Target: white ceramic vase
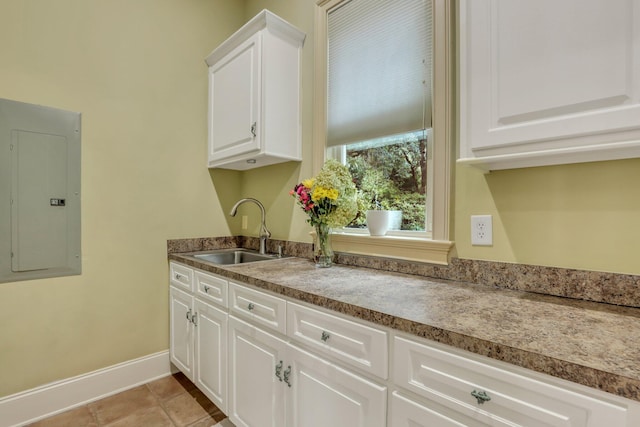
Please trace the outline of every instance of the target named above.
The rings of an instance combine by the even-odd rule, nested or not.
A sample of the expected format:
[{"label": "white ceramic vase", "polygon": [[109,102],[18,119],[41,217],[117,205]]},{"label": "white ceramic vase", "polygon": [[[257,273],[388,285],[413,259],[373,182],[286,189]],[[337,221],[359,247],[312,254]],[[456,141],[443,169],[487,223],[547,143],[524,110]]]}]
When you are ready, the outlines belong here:
[{"label": "white ceramic vase", "polygon": [[384,236],[389,228],[390,212],[385,210],[367,210],[366,217],[367,227],[371,236]]}]

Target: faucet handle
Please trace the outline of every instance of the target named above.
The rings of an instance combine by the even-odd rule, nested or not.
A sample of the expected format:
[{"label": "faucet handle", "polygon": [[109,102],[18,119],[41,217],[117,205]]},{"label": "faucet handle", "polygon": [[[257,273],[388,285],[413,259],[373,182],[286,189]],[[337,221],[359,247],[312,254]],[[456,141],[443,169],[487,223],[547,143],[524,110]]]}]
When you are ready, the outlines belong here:
[{"label": "faucet handle", "polygon": [[267,228],[265,223],[263,219],[263,221],[261,225],[261,229],[260,236],[263,237],[269,238],[271,237],[271,233]]}]

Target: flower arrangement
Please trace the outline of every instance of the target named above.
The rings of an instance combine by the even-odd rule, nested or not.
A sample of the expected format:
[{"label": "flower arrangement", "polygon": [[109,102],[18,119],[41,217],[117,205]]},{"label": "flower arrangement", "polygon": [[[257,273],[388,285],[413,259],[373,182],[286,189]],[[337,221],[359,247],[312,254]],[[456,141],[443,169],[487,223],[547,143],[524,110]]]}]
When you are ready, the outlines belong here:
[{"label": "flower arrangement", "polygon": [[289,192],[308,215],[307,222],[316,228],[316,243],[314,251],[314,258],[318,267],[331,267],[333,255],[330,242],[330,228],[343,227],[350,223],[358,212],[357,191],[349,170],[344,165],[333,159],[326,161],[318,175],[314,178],[307,179],[298,184]]},{"label": "flower arrangement", "polygon": [[343,227],[350,223],[356,215],[358,210],[357,203],[357,191],[349,170],[344,165],[333,159],[326,161],[318,175],[314,178],[307,179],[296,185],[290,193],[296,200],[309,217],[307,222],[314,227],[320,224],[324,224],[331,228]]}]

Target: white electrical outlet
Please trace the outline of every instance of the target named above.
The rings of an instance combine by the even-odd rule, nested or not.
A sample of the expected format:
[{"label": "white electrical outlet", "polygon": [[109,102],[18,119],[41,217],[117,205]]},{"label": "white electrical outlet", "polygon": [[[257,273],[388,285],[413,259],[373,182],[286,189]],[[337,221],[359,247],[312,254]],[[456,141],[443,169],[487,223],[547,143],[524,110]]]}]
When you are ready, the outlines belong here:
[{"label": "white electrical outlet", "polygon": [[472,245],[483,246],[492,246],[493,243],[492,238],[492,215],[471,215],[471,241]]}]

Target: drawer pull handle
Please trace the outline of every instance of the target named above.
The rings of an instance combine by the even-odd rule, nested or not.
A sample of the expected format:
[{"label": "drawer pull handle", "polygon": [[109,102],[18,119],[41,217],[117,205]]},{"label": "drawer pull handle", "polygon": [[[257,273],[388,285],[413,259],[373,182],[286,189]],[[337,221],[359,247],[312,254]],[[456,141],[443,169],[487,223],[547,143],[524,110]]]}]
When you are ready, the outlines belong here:
[{"label": "drawer pull handle", "polygon": [[249,303],[247,308],[248,308],[249,311],[252,311],[255,307],[256,306],[252,303]]},{"label": "drawer pull handle", "polygon": [[208,293],[210,289],[210,287],[206,285],[204,285],[204,289],[205,293]]},{"label": "drawer pull handle", "polygon": [[189,309],[186,314],[186,319],[190,321],[191,322],[192,322],[191,309]]},{"label": "drawer pull handle", "polygon": [[180,280],[182,276],[178,273],[175,274],[175,279],[178,280]]},{"label": "drawer pull handle", "polygon": [[257,136],[256,131],[257,124],[255,121],[251,126],[250,130],[253,137],[255,137]]},{"label": "drawer pull handle", "polygon": [[290,383],[289,379],[291,372],[291,366],[289,365],[283,374],[283,378],[284,382],[289,386],[287,387],[291,387],[291,383]]},{"label": "drawer pull handle", "polygon": [[275,375],[279,380],[281,383],[283,380],[281,375],[283,366],[283,362],[281,359],[278,364],[275,367]]},{"label": "drawer pull handle", "polygon": [[197,327],[198,325],[197,312],[195,312],[191,317],[191,321],[193,324],[193,325]]},{"label": "drawer pull handle", "polygon": [[323,331],[321,336],[321,340],[326,343],[330,337],[330,334],[328,332],[324,331]]},{"label": "drawer pull handle", "polygon": [[477,399],[477,404],[482,404],[491,400],[491,399],[487,394],[485,391],[479,391],[479,392],[474,389],[471,393],[471,395]]}]

